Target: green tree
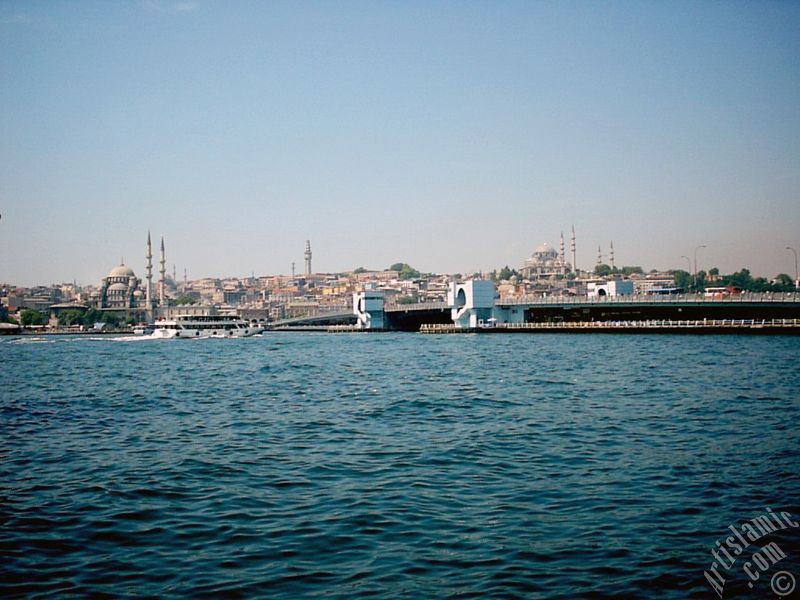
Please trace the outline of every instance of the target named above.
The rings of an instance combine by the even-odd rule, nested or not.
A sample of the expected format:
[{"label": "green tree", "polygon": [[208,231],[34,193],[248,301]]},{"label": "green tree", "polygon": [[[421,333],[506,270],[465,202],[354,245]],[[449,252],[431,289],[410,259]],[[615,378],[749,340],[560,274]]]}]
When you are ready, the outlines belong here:
[{"label": "green tree", "polygon": [[728,286],[732,286],[744,291],[757,292],[789,292],[794,291],[794,285],[789,275],[785,274],[779,274],[772,283],[763,277],[753,278],[749,270],[744,268],[739,271],[731,274],[722,276],[720,279],[721,284]]},{"label": "green tree", "polygon": [[47,320],[44,314],[36,310],[30,309],[24,309],[20,316],[22,326],[40,326],[46,324]]},{"label": "green tree", "polygon": [[706,286],[706,278],[707,276],[705,271],[701,270],[696,275],[694,283],[694,287],[695,291],[700,292],[704,291]]},{"label": "green tree", "polygon": [[773,284],[773,291],[780,292],[792,292],[795,290],[795,286],[793,280],[788,274],[782,273],[777,275]]},{"label": "green tree", "polygon": [[102,322],[103,313],[95,308],[89,308],[83,316],[83,325],[88,328],[93,327],[95,323]]},{"label": "green tree", "polygon": [[101,318],[102,322],[107,324],[112,327],[119,327],[120,317],[116,313],[110,312],[104,312]]},{"label": "green tree", "polygon": [[752,291],[754,281],[748,269],[744,268],[739,271],[722,277],[722,284],[733,286],[746,291]]},{"label": "green tree", "polygon": [[420,273],[409,265],[404,263],[400,271],[400,279],[405,280],[416,279],[420,277]]},{"label": "green tree", "polygon": [[175,299],[174,303],[179,306],[186,305],[193,305],[197,303],[195,299],[187,295],[182,295]]},{"label": "green tree", "polygon": [[367,272],[367,269],[362,266],[357,268],[352,272],[355,274],[362,274]]},{"label": "green tree", "polygon": [[692,278],[691,274],[686,271],[682,270],[677,270],[673,272],[673,280],[676,288],[679,288],[685,291],[690,291],[692,284]]},{"label": "green tree", "polygon": [[506,264],[499,272],[497,276],[499,280],[504,281],[511,279],[514,276],[518,276],[517,270],[511,269]]},{"label": "green tree", "polygon": [[400,272],[403,268],[405,265],[405,263],[398,262],[391,265],[387,270],[392,271],[396,271]]},{"label": "green tree", "polygon": [[621,270],[623,275],[628,276],[635,273],[638,274],[643,274],[643,270],[641,266],[623,266]]},{"label": "green tree", "polygon": [[601,277],[606,277],[608,276],[613,272],[610,266],[606,264],[597,264],[594,270],[594,274]]},{"label": "green tree", "polygon": [[59,314],[58,319],[58,324],[63,327],[67,327],[75,325],[79,325],[83,323],[83,315],[82,311],[78,310],[66,310]]},{"label": "green tree", "polygon": [[106,311],[101,311],[91,307],[84,315],[82,320],[85,327],[89,328],[93,327],[96,323],[104,323],[113,327],[117,327],[120,322],[120,315],[114,312]]},{"label": "green tree", "polygon": [[764,292],[775,291],[775,287],[773,283],[769,280],[763,277],[759,277],[754,280],[754,291],[759,292]]}]

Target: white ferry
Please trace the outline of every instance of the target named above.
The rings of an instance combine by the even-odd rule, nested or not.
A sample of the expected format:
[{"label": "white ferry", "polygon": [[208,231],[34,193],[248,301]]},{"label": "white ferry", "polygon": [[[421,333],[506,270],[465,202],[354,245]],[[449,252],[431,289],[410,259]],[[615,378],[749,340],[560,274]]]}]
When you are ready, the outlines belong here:
[{"label": "white ferry", "polygon": [[248,337],[262,332],[263,328],[255,326],[240,318],[236,317],[216,315],[212,316],[206,315],[180,315],[170,319],[159,320],[155,322],[155,329],[151,337],[170,339],[168,338],[219,338]]}]

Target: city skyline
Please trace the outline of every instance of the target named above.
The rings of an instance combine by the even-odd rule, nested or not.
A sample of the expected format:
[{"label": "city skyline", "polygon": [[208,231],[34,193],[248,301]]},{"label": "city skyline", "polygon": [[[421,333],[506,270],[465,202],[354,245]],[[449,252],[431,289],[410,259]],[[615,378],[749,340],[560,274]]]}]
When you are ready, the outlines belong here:
[{"label": "city skyline", "polygon": [[[525,258],[522,264],[506,264],[483,270],[445,271],[439,270],[421,271],[422,275],[443,276],[459,275],[466,279],[479,275],[487,276],[508,268],[523,274],[532,257],[536,257],[544,247],[548,247],[566,262],[567,271],[582,277],[592,277],[596,266],[601,265],[619,270],[612,273],[621,273],[624,268],[642,268],[644,274],[684,271],[691,274],[717,268],[722,275],[731,274],[739,270],[725,271],[714,265],[704,265],[698,257],[698,251],[708,249],[707,245],[696,246],[694,250],[695,261],[684,255],[680,257],[687,265],[658,269],[631,262],[620,262],[615,256],[614,241],[610,241],[605,253],[599,246],[592,262],[574,269],[574,263],[566,245],[559,251],[556,246],[545,242],[537,246],[530,256]],[[231,279],[272,278],[304,279],[308,276],[317,276],[333,274],[351,274],[359,269],[376,273],[389,271],[395,265],[405,261],[396,261],[391,265],[383,267],[371,267],[359,266],[327,271],[311,270],[310,240],[306,240],[304,254],[305,266],[301,273],[297,268],[298,263],[293,261],[289,272],[284,271],[271,273],[253,271],[248,274],[205,274],[190,278],[185,267],[181,268],[182,280],[197,281],[208,279],[226,280]],[[144,281],[149,280],[152,267],[151,232],[147,231],[146,251],[141,261],[135,259],[131,262],[122,255],[118,261],[103,261],[112,270],[118,267],[129,267]],[[163,289],[160,282],[167,281],[178,283],[177,275],[178,265],[166,259],[164,244],[166,239],[161,235],[158,284],[154,286],[160,294]],[[81,287],[97,287],[97,281],[79,281],[75,278],[66,278],[50,282],[22,283],[10,281],[0,281],[0,283],[31,287],[68,284],[75,284]],[[793,268],[776,274],[784,274],[796,279],[793,275],[797,268],[796,261]],[[792,252],[791,258],[794,263],[796,248],[786,246],[784,250]],[[97,279],[103,284],[104,274]],[[758,278],[762,276],[757,273],[750,273]],[[139,261],[145,266],[140,270]],[[775,276],[769,276],[766,280],[772,280]],[[569,248],[574,247],[571,239]]]},{"label": "city skyline", "polygon": [[96,285],[122,255],[138,275],[145,272],[143,233],[148,229],[168,239],[168,262],[192,278],[281,274],[302,263],[305,240],[312,240],[315,272],[344,272],[361,266],[379,271],[400,260],[424,272],[465,273],[520,266],[541,242],[555,246],[575,225],[579,268],[591,270],[598,250],[614,242],[616,264],[682,270],[699,245],[698,268],[732,272],[744,267],[768,279],[782,272],[794,277],[794,256],[785,247],[800,248],[800,70],[800,5],[773,3],[525,3],[290,4],[161,2],[106,5],[2,3],[0,18],[0,280],[25,286],[70,281]]}]

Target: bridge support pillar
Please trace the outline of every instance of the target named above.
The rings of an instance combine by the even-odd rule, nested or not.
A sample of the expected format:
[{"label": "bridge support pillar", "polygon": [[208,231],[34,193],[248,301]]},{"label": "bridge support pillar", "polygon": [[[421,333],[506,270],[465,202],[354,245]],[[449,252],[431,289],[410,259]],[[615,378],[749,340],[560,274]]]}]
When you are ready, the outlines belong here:
[{"label": "bridge support pillar", "polygon": [[353,294],[353,311],[357,318],[357,327],[361,329],[384,329],[386,326],[386,319],[384,309],[384,292],[371,290]]},{"label": "bridge support pillar", "polygon": [[492,319],[495,302],[495,290],[493,282],[489,280],[471,280],[463,283],[451,283],[448,293],[448,303],[451,309],[451,317],[455,326],[463,328],[476,328]]}]

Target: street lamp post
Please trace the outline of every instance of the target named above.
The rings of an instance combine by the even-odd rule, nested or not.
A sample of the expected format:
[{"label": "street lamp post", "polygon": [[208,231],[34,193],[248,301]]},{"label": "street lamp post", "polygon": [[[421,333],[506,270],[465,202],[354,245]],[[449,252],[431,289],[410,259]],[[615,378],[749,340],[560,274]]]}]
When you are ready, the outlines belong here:
[{"label": "street lamp post", "polygon": [[697,266],[697,253],[699,249],[708,247],[705,245],[700,245],[694,248],[694,277],[695,291],[697,291],[697,275],[698,271]]},{"label": "street lamp post", "polygon": [[697,266],[697,253],[699,249],[703,248],[707,248],[707,246],[705,245],[700,245],[695,248],[694,253],[694,274],[696,278],[696,276],[698,271]]},{"label": "street lamp post", "polygon": [[798,256],[797,251],[793,247],[787,246],[786,249],[792,251],[794,255],[795,263],[795,288],[797,288],[800,283],[800,278],[798,275]]}]

